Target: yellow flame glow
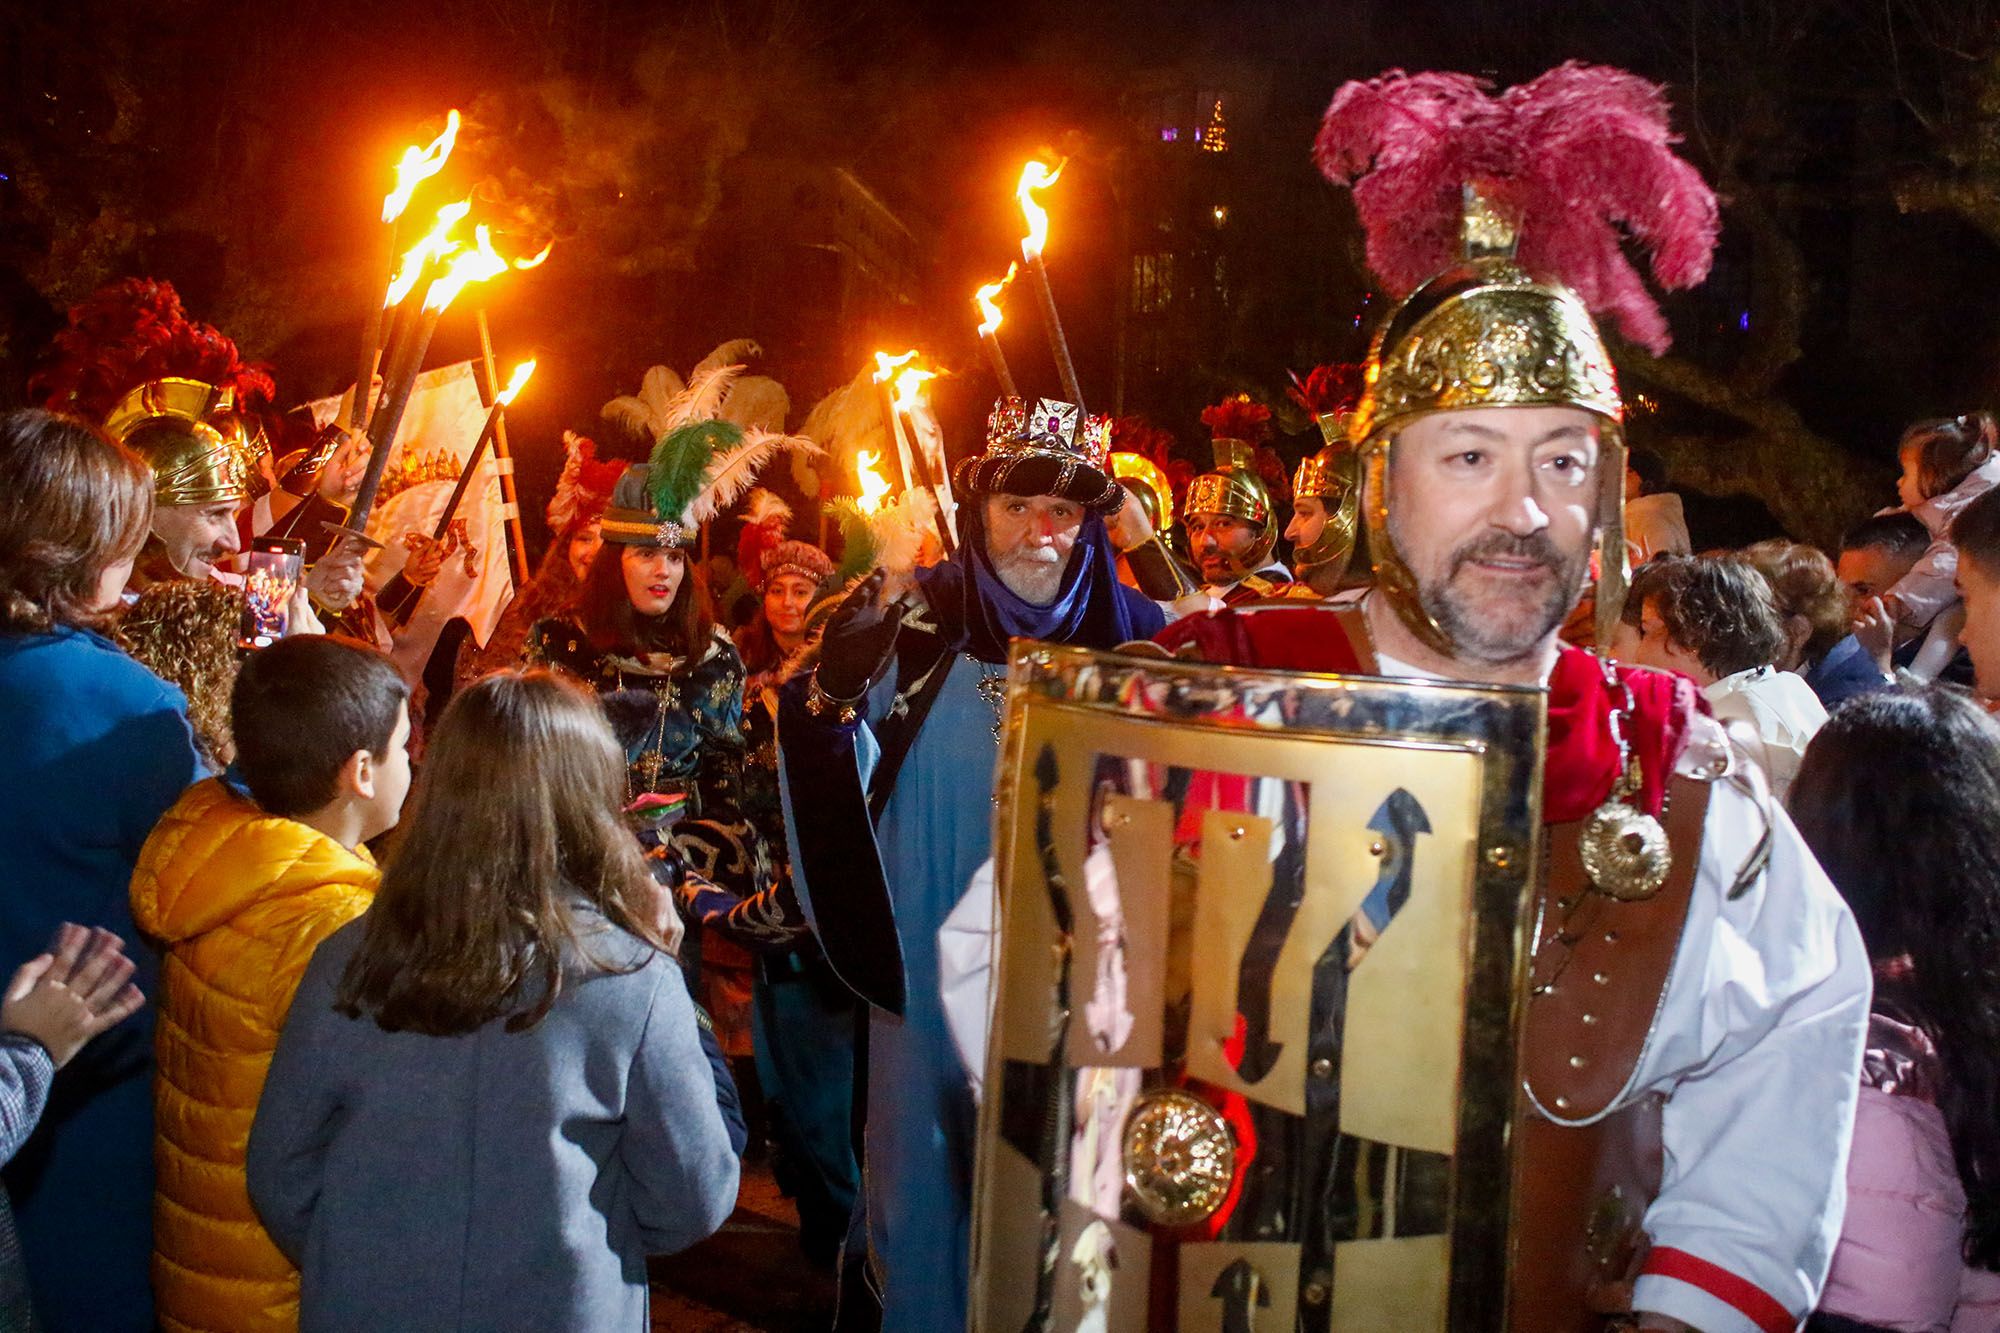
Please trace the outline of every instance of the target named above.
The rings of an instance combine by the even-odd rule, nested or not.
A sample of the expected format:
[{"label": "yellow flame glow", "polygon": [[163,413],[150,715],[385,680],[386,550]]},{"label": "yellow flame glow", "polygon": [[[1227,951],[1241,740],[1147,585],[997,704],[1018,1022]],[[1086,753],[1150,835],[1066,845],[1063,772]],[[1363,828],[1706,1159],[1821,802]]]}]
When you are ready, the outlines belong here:
[{"label": "yellow flame glow", "polygon": [[508,262],[492,247],[490,229],[483,224],[475,227],[475,246],[469,249],[461,248],[449,255],[444,272],[432,284],[424,300],[424,311],[443,312],[466,286],[493,278],[508,270]]},{"label": "yellow flame glow", "polygon": [[439,209],[434,227],[403,256],[401,266],[387,289],[383,308],[391,308],[401,303],[424,270],[427,260],[445,258],[460,248],[459,243],[452,239],[452,233],[470,212],[472,201],[468,198]]},{"label": "yellow flame glow", "polygon": [[1016,193],[1028,230],[1021,243],[1023,258],[1031,262],[1041,255],[1048,237],[1049,221],[1047,212],[1034,197],[1036,192],[1051,186],[1059,179],[1067,159],[1052,168],[1037,159],[1032,159],[1024,165]]},{"label": "yellow flame glow", "polygon": [[511,406],[515,399],[531,378],[536,368],[537,363],[535,359],[530,359],[517,365],[514,369],[506,386],[498,396],[497,402],[503,406]]},{"label": "yellow flame glow", "polygon": [[871,378],[873,382],[879,384],[889,381],[898,369],[913,361],[917,354],[915,348],[898,355],[892,356],[885,352],[879,351],[872,353],[877,367]]},{"label": "yellow flame glow", "polygon": [[893,409],[899,412],[910,413],[922,405],[922,387],[924,383],[936,377],[936,372],[913,366],[898,370],[894,378]]},{"label": "yellow flame glow", "polygon": [[973,299],[985,318],[978,328],[978,332],[982,337],[994,334],[1003,322],[1003,314],[997,303],[997,298],[1005,292],[1016,276],[1019,264],[1011,262],[1006,274],[1000,281],[986,284],[978,289]]},{"label": "yellow flame glow", "polygon": [[407,147],[395,169],[397,180],[396,186],[383,200],[382,221],[386,224],[396,221],[407,207],[414,192],[419,185],[439,172],[451,154],[460,125],[460,113],[454,109],[448,112],[446,126],[442,133],[425,148]]},{"label": "yellow flame glow", "polygon": [[855,470],[860,493],[856,503],[861,512],[872,515],[880,510],[890,490],[889,482],[875,469],[882,456],[878,451],[859,450],[856,455]]},{"label": "yellow flame glow", "polygon": [[536,268],[546,261],[553,247],[553,240],[546,243],[541,251],[531,258],[513,261],[512,266],[518,271],[524,271]]}]

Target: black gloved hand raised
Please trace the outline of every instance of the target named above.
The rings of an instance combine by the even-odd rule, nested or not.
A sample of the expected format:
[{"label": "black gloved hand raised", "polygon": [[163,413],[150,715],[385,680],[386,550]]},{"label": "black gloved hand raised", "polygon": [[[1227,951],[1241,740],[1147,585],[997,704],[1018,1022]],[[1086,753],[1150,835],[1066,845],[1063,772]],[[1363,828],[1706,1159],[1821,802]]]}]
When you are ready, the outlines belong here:
[{"label": "black gloved hand raised", "polygon": [[832,699],[847,701],[859,699],[889,662],[904,610],[900,596],[882,605],[882,594],[887,574],[879,568],[869,576],[836,608],[823,633],[816,678],[821,691]]}]

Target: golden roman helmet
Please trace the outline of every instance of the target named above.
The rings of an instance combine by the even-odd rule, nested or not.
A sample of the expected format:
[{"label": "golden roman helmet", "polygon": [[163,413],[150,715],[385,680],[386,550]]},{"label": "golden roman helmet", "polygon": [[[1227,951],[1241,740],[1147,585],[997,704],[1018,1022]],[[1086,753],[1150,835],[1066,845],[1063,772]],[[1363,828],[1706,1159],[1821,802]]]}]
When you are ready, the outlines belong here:
[{"label": "golden roman helmet", "polygon": [[1339,412],[1314,417],[1326,442],[1322,448],[1301,461],[1292,482],[1294,500],[1307,497],[1319,500],[1326,509],[1326,521],[1317,539],[1293,548],[1295,568],[1302,578],[1307,570],[1325,570],[1334,581],[1341,578],[1353,556],[1360,524],[1360,490],[1356,454],[1347,437],[1351,413]]},{"label": "golden roman helmet", "polygon": [[1366,481],[1364,513],[1377,583],[1410,630],[1441,653],[1456,650],[1449,637],[1421,605],[1416,578],[1402,560],[1387,530],[1392,506],[1389,459],[1398,429],[1421,417],[1441,411],[1486,407],[1553,406],[1581,408],[1600,417],[1597,622],[1598,643],[1609,643],[1623,607],[1628,575],[1623,534],[1623,408],[1610,355],[1586,306],[1567,288],[1535,280],[1513,261],[1515,228],[1467,186],[1462,231],[1465,260],[1425,282],[1392,310],[1372,341],[1362,398],[1349,425],[1349,438],[1359,450]]},{"label": "golden roman helmet", "polygon": [[1148,457],[1134,452],[1118,451],[1108,455],[1113,475],[1136,499],[1156,534],[1166,532],[1176,518],[1171,482],[1164,472]]},{"label": "golden roman helmet", "polygon": [[107,434],[141,454],[154,472],[156,504],[176,506],[239,502],[251,497],[257,459],[269,449],[256,423],[236,410],[232,390],[185,378],[162,378],[139,386],[119,401],[103,424]]},{"label": "golden roman helmet", "polygon": [[1253,572],[1268,562],[1278,534],[1274,503],[1256,468],[1254,446],[1243,440],[1220,438],[1213,440],[1215,468],[1191,480],[1183,501],[1183,513],[1190,518],[1199,513],[1218,514],[1242,520],[1257,528],[1260,535],[1239,562],[1244,572]]}]

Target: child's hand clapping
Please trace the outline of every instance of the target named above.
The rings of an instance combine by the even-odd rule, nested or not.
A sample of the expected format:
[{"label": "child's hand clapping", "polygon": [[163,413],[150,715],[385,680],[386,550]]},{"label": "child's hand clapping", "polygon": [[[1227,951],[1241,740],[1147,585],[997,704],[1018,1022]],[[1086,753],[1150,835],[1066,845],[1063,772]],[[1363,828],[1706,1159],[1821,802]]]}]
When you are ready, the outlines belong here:
[{"label": "child's hand clapping", "polygon": [[123,942],[112,932],[64,923],[47,951],[19,967],[0,999],[0,1031],[24,1034],[44,1046],[59,1069],[93,1038],[138,1010],[145,1002],[140,990],[129,982],[136,965],[122,953]]}]

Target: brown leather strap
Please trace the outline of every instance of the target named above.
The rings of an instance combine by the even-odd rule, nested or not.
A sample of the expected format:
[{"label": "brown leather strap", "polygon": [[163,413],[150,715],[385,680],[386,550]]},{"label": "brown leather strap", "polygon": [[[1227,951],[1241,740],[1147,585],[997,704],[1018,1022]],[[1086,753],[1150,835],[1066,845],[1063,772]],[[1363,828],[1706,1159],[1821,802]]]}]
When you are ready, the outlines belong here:
[{"label": "brown leather strap", "polygon": [[1522,1076],[1535,1101],[1558,1121],[1583,1120],[1603,1113],[1627,1086],[1647,1041],[1678,951],[1697,872],[1709,790],[1705,783],[1676,777],[1670,784],[1664,820],[1674,863],[1658,893],[1642,901],[1623,902],[1591,889],[1578,850],[1583,821],[1551,826],[1546,831],[1547,861],[1538,908],[1531,981],[1522,1042]]}]

